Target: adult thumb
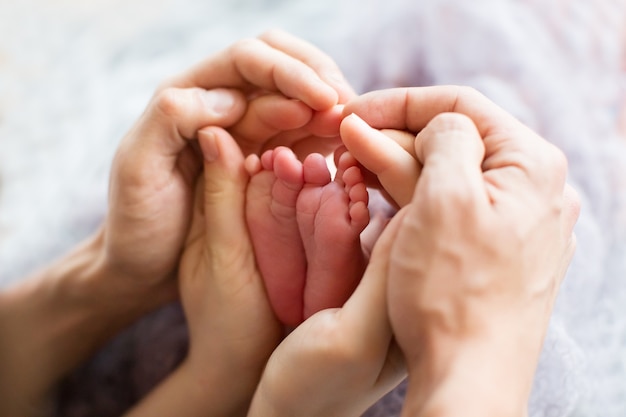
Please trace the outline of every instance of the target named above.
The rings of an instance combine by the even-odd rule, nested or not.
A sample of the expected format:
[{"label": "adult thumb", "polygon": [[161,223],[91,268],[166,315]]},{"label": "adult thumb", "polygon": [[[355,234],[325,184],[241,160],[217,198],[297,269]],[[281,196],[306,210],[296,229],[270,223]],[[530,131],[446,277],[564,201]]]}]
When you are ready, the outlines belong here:
[{"label": "adult thumb", "polygon": [[212,256],[228,263],[227,259],[241,252],[233,249],[252,251],[245,221],[245,193],[248,181],[248,175],[244,167],[244,157],[238,145],[231,135],[223,129],[218,127],[208,127],[201,129],[198,133],[198,139],[204,160],[204,171],[203,206],[205,227],[206,249]]},{"label": "adult thumb", "polygon": [[482,169],[482,163],[485,153],[484,143],[476,126],[470,118],[464,115],[456,113],[442,113],[437,116],[416,136],[415,149],[418,160],[424,165],[422,171],[413,200],[421,200],[425,197],[424,192],[420,193],[420,186],[429,198],[439,198],[445,200],[462,200],[455,202],[462,203],[481,199],[486,202],[485,184]]}]

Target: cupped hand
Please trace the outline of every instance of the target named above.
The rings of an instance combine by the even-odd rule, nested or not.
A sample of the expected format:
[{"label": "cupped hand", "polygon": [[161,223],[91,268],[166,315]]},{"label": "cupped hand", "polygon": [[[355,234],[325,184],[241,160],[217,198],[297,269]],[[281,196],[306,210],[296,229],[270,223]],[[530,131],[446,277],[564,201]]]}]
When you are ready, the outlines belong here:
[{"label": "cupped hand", "polygon": [[[198,130],[206,126],[232,127],[234,134],[241,136],[241,145],[248,152],[258,151],[284,130],[296,131],[284,140],[307,143],[307,138],[322,136],[336,136],[340,110],[334,105],[352,94],[333,61],[310,44],[279,31],[271,31],[255,39],[242,40],[165,83],[156,92],[145,112],[123,140],[114,159],[110,183],[108,215],[100,233],[104,262],[117,281],[109,283],[123,292],[151,294],[146,298],[157,304],[174,296],[176,267],[189,229],[195,182],[203,167],[196,140]],[[263,134],[255,135],[255,128],[268,120],[263,114],[267,106],[260,98],[272,94],[280,101],[300,117],[297,124],[265,126]],[[254,109],[261,109],[261,115],[255,116]]]},{"label": "cupped hand", "polygon": [[[244,167],[244,156],[234,139],[223,129],[211,127],[199,131],[199,141],[205,157],[203,179],[198,185],[191,229],[185,245],[179,271],[181,301],[187,318],[190,335],[190,350],[184,365],[196,386],[206,392],[207,406],[213,413],[203,415],[237,415],[244,414],[255,390],[265,363],[283,336],[282,326],[274,315],[266,295],[262,278],[257,268],[252,246],[245,221],[245,192],[248,181],[248,174]],[[220,386],[219,395],[208,394],[215,391]]]},{"label": "cupped hand", "polygon": [[[341,129],[347,133],[346,145],[364,164],[383,174],[382,183],[393,181],[395,198],[405,203],[402,223],[392,250],[389,271],[389,313],[395,336],[407,360],[410,384],[404,415],[439,407],[449,408],[444,399],[464,398],[467,415],[484,415],[491,405],[501,411],[524,410],[542,343],[557,292],[575,249],[573,230],[579,211],[578,199],[572,188],[566,184],[567,162],[559,150],[474,90],[455,87],[434,87],[383,91],[357,98],[346,106],[346,112],[357,114],[373,127],[398,129],[417,133],[413,147],[397,142],[393,152],[401,153],[406,163],[392,166],[385,152],[357,155],[360,143],[371,144],[385,138],[353,117]],[[492,400],[494,383],[498,383],[498,401]],[[411,167],[408,158],[414,158],[415,164]]]},{"label": "cupped hand", "polygon": [[388,305],[386,290],[391,246],[397,235],[401,216],[393,219],[376,244],[366,271],[356,290],[342,307],[322,310],[307,319],[290,333],[274,351],[266,366],[252,403],[248,417],[281,416],[359,416],[385,394],[397,385],[406,375],[403,357],[394,340],[387,313]]}]

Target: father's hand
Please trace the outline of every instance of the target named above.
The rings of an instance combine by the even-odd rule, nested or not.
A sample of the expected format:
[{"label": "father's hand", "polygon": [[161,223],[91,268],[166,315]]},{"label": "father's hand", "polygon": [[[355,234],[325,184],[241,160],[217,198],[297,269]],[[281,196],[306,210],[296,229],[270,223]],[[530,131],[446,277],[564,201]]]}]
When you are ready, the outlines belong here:
[{"label": "father's hand", "polygon": [[[418,169],[411,174],[386,165],[385,174],[398,180],[407,175],[413,175],[414,190],[404,211],[400,228],[392,251],[389,272],[389,312],[394,332],[407,360],[410,384],[404,415],[453,409],[462,403],[464,415],[488,415],[495,411],[502,415],[517,415],[525,409],[543,339],[556,294],[574,251],[575,241],[573,230],[580,209],[575,192],[566,184],[567,164],[561,152],[476,91],[457,87],[431,87],[374,92],[358,98],[346,105],[346,112],[357,114],[374,127],[399,129],[418,133],[413,147],[397,142],[416,160]],[[367,130],[354,124],[352,133]],[[381,139],[370,132],[368,138]]]}]

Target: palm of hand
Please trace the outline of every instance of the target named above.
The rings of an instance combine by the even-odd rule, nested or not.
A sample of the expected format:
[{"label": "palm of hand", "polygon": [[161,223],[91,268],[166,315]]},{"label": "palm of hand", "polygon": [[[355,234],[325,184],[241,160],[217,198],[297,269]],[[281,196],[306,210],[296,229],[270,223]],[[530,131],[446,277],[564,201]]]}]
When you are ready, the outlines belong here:
[{"label": "palm of hand", "polygon": [[165,170],[158,166],[152,166],[153,162],[139,159],[129,160],[121,147],[115,160],[110,188],[110,210],[106,224],[105,237],[108,257],[114,260],[113,268],[120,276],[135,280],[140,287],[148,287],[164,285],[173,289],[175,282],[172,278],[179,259],[180,251],[189,227],[193,197],[192,185],[200,167],[200,161],[192,148],[188,147],[172,163],[173,169]]}]

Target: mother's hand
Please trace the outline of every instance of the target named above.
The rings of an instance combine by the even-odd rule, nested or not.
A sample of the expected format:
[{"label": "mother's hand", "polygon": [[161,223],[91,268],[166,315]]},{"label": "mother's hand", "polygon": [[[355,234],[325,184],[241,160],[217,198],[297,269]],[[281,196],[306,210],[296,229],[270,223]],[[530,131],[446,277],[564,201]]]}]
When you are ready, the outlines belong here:
[{"label": "mother's hand", "polygon": [[[274,31],[257,38],[241,41],[165,83],[158,89],[143,115],[122,141],[114,160],[110,182],[109,211],[98,240],[104,248],[103,263],[109,272],[107,286],[122,295],[129,293],[133,302],[145,302],[155,306],[175,296],[175,274],[183,244],[189,229],[195,183],[203,165],[195,139],[198,130],[206,126],[231,127],[247,152],[257,152],[271,140],[308,143],[307,138],[322,136],[337,136],[340,112],[334,105],[352,94],[333,61],[313,46],[286,33]],[[289,121],[286,126],[271,120],[273,106],[296,116],[296,121]],[[292,132],[281,135],[285,129]],[[137,297],[137,293],[150,296]]]}]

